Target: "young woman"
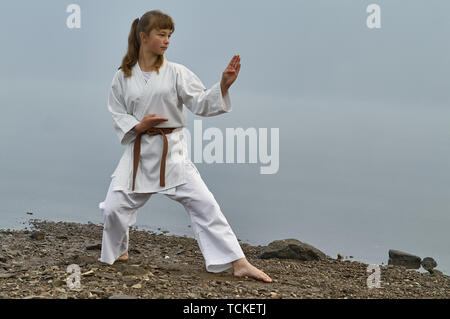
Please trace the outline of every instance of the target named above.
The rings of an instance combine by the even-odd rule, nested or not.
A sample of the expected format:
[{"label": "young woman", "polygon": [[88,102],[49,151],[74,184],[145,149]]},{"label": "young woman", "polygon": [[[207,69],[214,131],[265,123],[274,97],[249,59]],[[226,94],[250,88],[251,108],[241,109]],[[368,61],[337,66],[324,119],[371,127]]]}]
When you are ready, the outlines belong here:
[{"label": "young woman", "polygon": [[207,272],[221,272],[232,267],[236,277],[248,276],[267,282],[273,281],[269,276],[249,263],[242,250],[236,237],[212,194],[205,184],[195,166],[188,157],[187,144],[182,129],[186,123],[185,105],[194,114],[206,117],[218,115],[231,111],[231,103],[228,90],[237,77],[240,69],[240,55],[234,56],[222,74],[221,81],[206,89],[200,79],[185,66],[168,60],[163,56],[169,45],[171,35],[174,31],[174,24],[172,18],[158,10],[154,10],[133,21],[128,39],[128,50],[119,69],[114,76],[108,100],[108,109],[112,115],[115,130],[122,145],[127,147],[114,172],[105,200],[99,204],[104,222],[100,262],[112,264],[117,260],[128,260],[129,227],[135,224],[137,210],[144,205],[153,194],[161,193],[183,205],[191,220],[193,231],[205,260]]}]

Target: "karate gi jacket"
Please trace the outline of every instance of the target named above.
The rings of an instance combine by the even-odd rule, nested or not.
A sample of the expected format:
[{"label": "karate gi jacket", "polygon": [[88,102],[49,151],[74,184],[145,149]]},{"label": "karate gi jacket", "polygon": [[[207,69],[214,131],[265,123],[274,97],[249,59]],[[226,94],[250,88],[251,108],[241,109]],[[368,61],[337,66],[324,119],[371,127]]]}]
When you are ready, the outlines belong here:
[{"label": "karate gi jacket", "polygon": [[[184,127],[186,123],[186,115],[185,106],[194,114],[205,117],[214,116],[231,111],[231,101],[228,93],[222,96],[220,81],[214,84],[211,88],[207,89],[196,75],[184,65],[169,61],[165,58],[158,75],[155,70],[151,72],[150,79],[146,82],[138,63],[132,68],[132,75],[126,79],[123,72],[120,68],[115,74],[112,81],[107,105],[112,117],[115,131],[121,144],[125,146],[125,150],[110,178],[115,177],[113,189],[132,192],[134,140],[138,134],[133,128],[147,115],[155,114],[159,117],[165,117],[169,120],[154,127]],[[160,187],[160,173],[161,157],[163,149],[163,136],[143,134],[141,140],[140,159],[136,175],[134,193],[159,193],[174,194],[176,186],[186,183],[185,161],[189,162],[186,138],[181,129],[166,135],[168,143],[165,172],[165,187]]]}]

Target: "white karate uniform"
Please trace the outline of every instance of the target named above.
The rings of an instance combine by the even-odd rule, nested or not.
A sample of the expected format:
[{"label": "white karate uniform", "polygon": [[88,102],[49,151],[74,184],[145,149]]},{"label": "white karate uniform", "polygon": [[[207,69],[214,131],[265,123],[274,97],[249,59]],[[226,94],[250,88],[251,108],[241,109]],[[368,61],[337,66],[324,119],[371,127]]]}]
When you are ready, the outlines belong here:
[{"label": "white karate uniform", "polygon": [[[131,129],[136,125],[147,115],[154,114],[158,116],[168,118],[168,120],[156,126],[157,128],[172,127],[184,127],[186,123],[186,111],[183,104],[194,114],[206,117],[219,115],[231,111],[231,101],[228,93],[222,97],[219,81],[208,90],[196,75],[185,66],[165,60],[159,71],[159,75],[153,70],[150,75],[150,79],[146,82],[137,62],[132,69],[132,77],[125,78],[121,69],[117,71],[112,82],[108,100],[108,108],[112,115],[115,130],[122,145],[127,146],[116,168],[111,177],[116,176],[114,190],[132,190],[133,155],[134,141],[138,133]],[[187,144],[181,130],[166,135],[168,142],[168,150],[165,169],[165,186],[160,186],[160,164],[163,147],[163,135],[150,136],[146,134],[142,135],[139,165],[137,171],[134,192],[140,193],[157,192],[168,190],[184,183],[186,179],[184,172],[183,162],[188,159]],[[173,194],[173,190],[169,193]]]},{"label": "white karate uniform", "polygon": [[168,142],[168,149],[166,163],[165,186],[161,188],[159,178],[161,157],[163,145],[162,135],[142,135],[140,159],[136,176],[135,191],[131,191],[133,163],[133,143],[137,135],[132,129],[145,115],[152,114],[170,119],[156,127],[182,127],[187,123],[183,104],[194,113],[203,116],[212,116],[231,111],[231,102],[228,95],[222,96],[219,82],[207,90],[198,77],[183,65],[171,62],[165,59],[158,75],[154,70],[147,81],[137,62],[133,68],[131,77],[125,79],[122,70],[118,70],[113,79],[108,101],[108,108],[112,115],[115,129],[120,141],[126,148],[113,174],[105,200],[99,204],[104,224],[101,255],[101,261],[112,265],[116,259],[128,250],[129,234],[129,227],[136,223],[137,210],[145,204],[153,193],[162,193],[182,204],[190,217],[194,234],[204,258],[207,272],[220,272],[232,267],[232,261],[245,257],[236,237],[212,194],[207,187],[194,164],[188,157],[186,140],[182,130],[178,130],[166,135]]}]

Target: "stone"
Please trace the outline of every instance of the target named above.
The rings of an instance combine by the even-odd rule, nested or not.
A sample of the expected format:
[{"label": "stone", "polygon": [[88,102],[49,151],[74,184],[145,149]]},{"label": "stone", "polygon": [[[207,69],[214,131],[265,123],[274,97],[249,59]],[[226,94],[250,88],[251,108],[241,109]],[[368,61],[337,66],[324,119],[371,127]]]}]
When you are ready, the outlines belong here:
[{"label": "stone", "polygon": [[283,240],[278,240],[271,242],[267,247],[263,247],[263,251],[260,255],[260,258],[265,259],[271,258],[290,259],[296,259],[306,261],[326,259],[327,257],[323,252],[308,244],[302,242],[296,239],[285,239]]},{"label": "stone", "polygon": [[279,293],[275,292],[270,292],[270,297],[274,299],[280,299],[281,297],[281,295]]},{"label": "stone", "polygon": [[92,270],[90,270],[81,274],[83,276],[92,276],[96,273]]},{"label": "stone", "polygon": [[31,233],[30,238],[36,240],[43,240],[45,238],[45,234],[42,232],[36,232],[36,231]]},{"label": "stone", "polygon": [[124,276],[133,275],[137,276],[146,274],[148,272],[139,265],[133,265],[119,264],[116,269],[124,275]]},{"label": "stone", "polygon": [[401,251],[397,250],[390,249],[389,252],[389,257],[388,264],[391,265],[399,265],[404,266],[409,269],[416,269],[420,268],[421,262],[421,258],[415,255]]},{"label": "stone", "polygon": [[61,287],[66,285],[67,284],[66,281],[60,279],[56,279],[53,283],[54,286],[57,287]]},{"label": "stone", "polygon": [[102,296],[105,292],[105,291],[98,289],[92,289],[89,291],[100,296]]},{"label": "stone", "polygon": [[88,250],[101,250],[102,246],[102,244],[100,243],[95,244],[87,245],[86,248]]},{"label": "stone", "polygon": [[422,260],[421,265],[425,270],[426,270],[430,272],[437,266],[437,262],[432,258],[430,257],[426,257]]},{"label": "stone", "polygon": [[69,257],[68,260],[67,260],[69,264],[76,264],[80,266],[84,266],[88,264],[92,264],[98,262],[97,258],[92,256],[86,256],[72,255],[70,259]]},{"label": "stone", "polygon": [[130,253],[142,254],[141,253],[141,251],[139,249],[135,248],[131,248],[130,250],[129,248]]}]

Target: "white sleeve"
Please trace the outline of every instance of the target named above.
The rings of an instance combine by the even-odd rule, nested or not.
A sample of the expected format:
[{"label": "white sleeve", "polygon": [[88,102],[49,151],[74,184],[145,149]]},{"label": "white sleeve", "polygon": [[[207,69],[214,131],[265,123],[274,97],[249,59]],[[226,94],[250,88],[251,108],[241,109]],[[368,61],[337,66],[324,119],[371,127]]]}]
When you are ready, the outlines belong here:
[{"label": "white sleeve", "polygon": [[133,115],[127,113],[127,110],[124,101],[122,86],[118,77],[119,72],[117,72],[112,81],[108,99],[108,109],[111,113],[115,130],[121,144],[126,145],[134,140],[138,133],[131,128],[140,123]]},{"label": "white sleeve", "polygon": [[179,65],[177,69],[177,82],[176,80],[177,93],[183,104],[194,114],[206,117],[217,115],[232,111],[231,102],[228,91],[223,97],[221,90],[219,81],[207,90],[201,81],[193,72],[183,65]]}]

